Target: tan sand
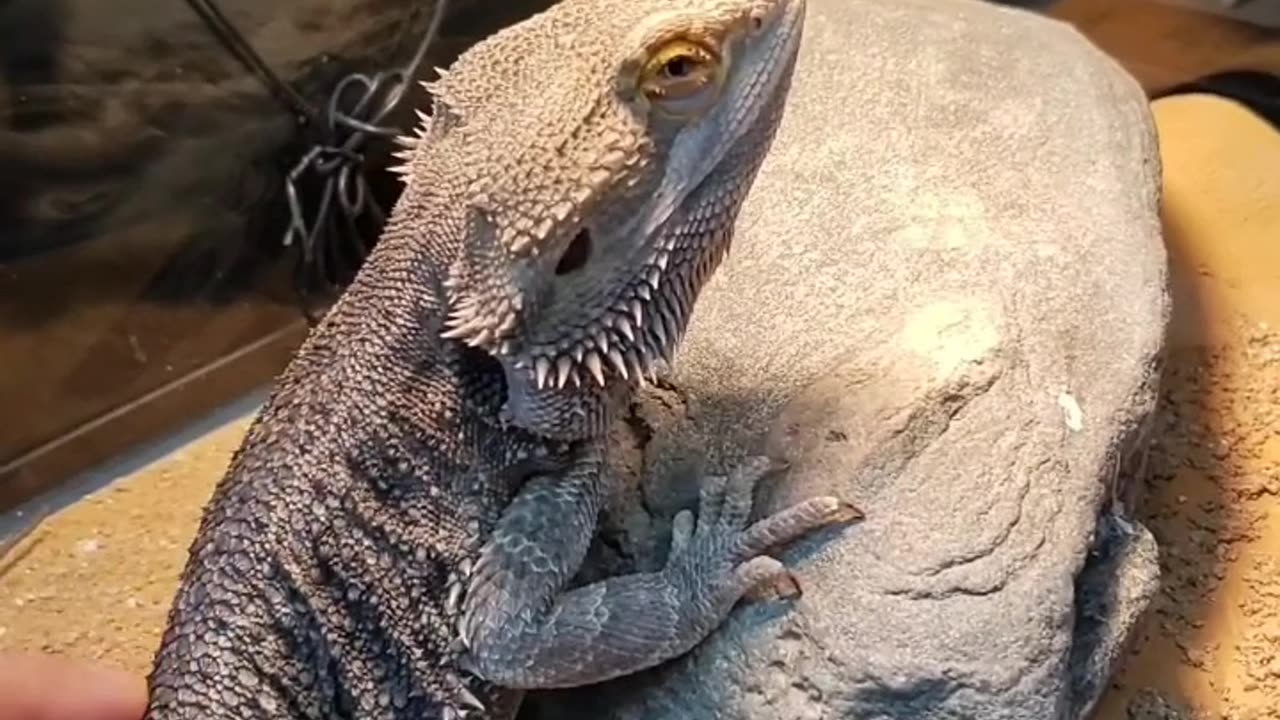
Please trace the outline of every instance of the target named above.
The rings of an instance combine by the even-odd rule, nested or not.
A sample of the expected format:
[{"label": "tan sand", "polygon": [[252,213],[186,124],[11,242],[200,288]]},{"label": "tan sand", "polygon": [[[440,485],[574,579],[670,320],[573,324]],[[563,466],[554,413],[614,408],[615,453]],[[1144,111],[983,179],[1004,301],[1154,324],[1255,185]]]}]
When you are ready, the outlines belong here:
[{"label": "tan sand", "polygon": [[1217,98],[1186,96],[1163,99],[1155,104],[1165,170],[1164,220],[1172,267],[1175,313],[1168,370],[1162,401],[1167,423],[1153,450],[1151,475],[1142,515],[1161,543],[1165,587],[1115,691],[1098,714],[1102,718],[1124,718],[1124,702],[1147,686],[1199,708],[1206,717],[1240,720],[1280,719],[1280,195],[1280,134],[1239,106]]},{"label": "tan sand", "polygon": [[[1152,477],[1143,516],[1162,542],[1166,584],[1129,663],[1097,716],[1106,720],[1126,718],[1129,700],[1149,687],[1212,713],[1209,717],[1250,720],[1280,717],[1280,516],[1280,334],[1280,268],[1280,134],[1228,101],[1198,97],[1165,99],[1156,105],[1166,169],[1166,220],[1174,270],[1176,309],[1169,374],[1162,401],[1169,415],[1151,459]],[[55,515],[0,562],[0,649],[26,649],[87,657],[140,673],[147,669],[199,512],[248,423],[241,419]]]}]

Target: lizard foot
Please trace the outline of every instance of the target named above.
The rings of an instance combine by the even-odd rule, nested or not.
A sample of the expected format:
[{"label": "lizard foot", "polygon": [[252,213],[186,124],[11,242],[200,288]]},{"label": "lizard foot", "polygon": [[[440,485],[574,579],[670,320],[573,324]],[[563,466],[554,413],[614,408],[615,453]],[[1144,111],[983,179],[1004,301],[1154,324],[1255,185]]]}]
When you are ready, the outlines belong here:
[{"label": "lizard foot", "polygon": [[727,476],[709,478],[702,489],[698,516],[683,511],[674,520],[670,557],[659,572],[620,575],[579,587],[566,588],[587,553],[603,495],[599,461],[590,457],[564,471],[530,479],[503,515],[474,565],[459,625],[459,666],[497,685],[515,689],[570,687],[600,682],[651,667],[688,651],[715,629],[743,597],[767,595],[798,597],[800,586],[781,561],[764,554],[769,548],[795,540],[814,530],[862,517],[857,508],[834,497],[816,497],[751,523],[754,485],[778,466],[763,458],[751,458]]},{"label": "lizard foot", "polygon": [[785,469],[785,465],[764,457],[752,457],[744,461],[728,476],[707,476],[701,488],[698,517],[686,510],[678,514],[673,522],[671,551],[664,574],[696,608],[695,616],[719,620],[740,598],[756,601],[772,598],[795,598],[803,594],[799,583],[782,562],[765,554],[768,549],[787,544],[821,528],[862,519],[863,513],[854,505],[831,496],[814,497],[750,523],[755,485],[767,475]]}]

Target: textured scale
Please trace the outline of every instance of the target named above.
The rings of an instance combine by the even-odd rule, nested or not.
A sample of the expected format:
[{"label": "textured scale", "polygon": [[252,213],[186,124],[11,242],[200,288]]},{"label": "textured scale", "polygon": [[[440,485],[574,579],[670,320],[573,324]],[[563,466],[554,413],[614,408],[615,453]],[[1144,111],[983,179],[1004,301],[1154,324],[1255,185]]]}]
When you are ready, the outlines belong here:
[{"label": "textured scale", "polygon": [[[405,187],[381,239],[358,275],[284,371],[206,508],[151,672],[148,720],[359,718],[363,720],[510,720],[524,690],[599,682],[658,664],[690,649],[718,625],[737,601],[763,584],[795,585],[783,565],[762,553],[814,529],[857,518],[856,509],[834,498],[816,498],[749,524],[753,484],[773,468],[759,458],[704,486],[696,524],[688,511],[676,518],[670,562],[661,572],[623,576],[571,590],[609,490],[603,437],[637,381],[673,354],[703,284],[728,251],[732,226],[781,116],[803,18],[803,0],[564,0],[550,10],[476,45],[430,86],[434,107],[397,151]],[[692,41],[709,48],[699,66],[663,59]]]}]

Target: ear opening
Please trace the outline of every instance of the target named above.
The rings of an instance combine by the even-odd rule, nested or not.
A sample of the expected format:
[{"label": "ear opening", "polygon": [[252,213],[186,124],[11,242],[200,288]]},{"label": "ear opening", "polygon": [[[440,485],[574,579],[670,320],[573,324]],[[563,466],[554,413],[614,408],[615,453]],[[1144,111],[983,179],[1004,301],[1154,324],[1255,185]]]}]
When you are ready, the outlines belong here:
[{"label": "ear opening", "polygon": [[574,237],[560,258],[555,268],[555,275],[560,276],[571,274],[582,268],[591,258],[593,247],[591,233],[587,227],[583,226]]}]

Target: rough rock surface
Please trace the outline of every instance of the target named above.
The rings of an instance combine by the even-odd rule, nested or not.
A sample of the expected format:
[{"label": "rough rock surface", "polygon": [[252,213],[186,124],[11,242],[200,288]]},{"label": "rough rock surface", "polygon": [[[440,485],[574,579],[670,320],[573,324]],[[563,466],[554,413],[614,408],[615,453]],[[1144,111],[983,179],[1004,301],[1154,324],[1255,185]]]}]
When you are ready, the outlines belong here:
[{"label": "rough rock surface", "polygon": [[[669,389],[649,393],[621,444],[644,447],[645,478],[610,524],[596,570],[659,564],[669,516],[694,504],[696,470],[722,467],[743,452],[765,449],[790,459],[792,470],[761,498],[770,508],[813,493],[836,491],[864,507],[867,521],[788,552],[806,593],[798,602],[749,605],[691,655],[650,673],[594,688],[531,697],[524,717],[605,720],[891,718],[1075,719],[1085,717],[1105,687],[1135,622],[1158,585],[1155,543],[1145,529],[1125,516],[1133,473],[1139,472],[1158,379],[1168,306],[1158,212],[1159,161],[1148,107],[1138,84],[1070,28],[1028,13],[963,0],[812,0],[794,94],[778,140],[743,215],[734,253],[701,300]],[[622,454],[631,471],[641,456]]]}]

